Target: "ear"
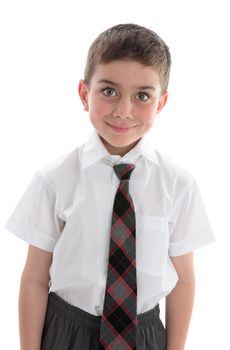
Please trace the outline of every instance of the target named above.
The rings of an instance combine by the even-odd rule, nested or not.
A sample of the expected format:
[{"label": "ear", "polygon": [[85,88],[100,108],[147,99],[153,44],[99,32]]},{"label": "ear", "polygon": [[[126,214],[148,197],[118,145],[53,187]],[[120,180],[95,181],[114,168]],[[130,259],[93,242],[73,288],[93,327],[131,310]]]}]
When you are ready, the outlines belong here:
[{"label": "ear", "polygon": [[157,113],[158,113],[162,110],[166,103],[168,99],[168,92],[167,92],[159,98],[157,109]]},{"label": "ear", "polygon": [[89,111],[88,102],[88,97],[89,91],[88,87],[83,80],[80,80],[79,83],[78,88],[78,92],[81,100],[83,104],[84,108],[85,111]]}]

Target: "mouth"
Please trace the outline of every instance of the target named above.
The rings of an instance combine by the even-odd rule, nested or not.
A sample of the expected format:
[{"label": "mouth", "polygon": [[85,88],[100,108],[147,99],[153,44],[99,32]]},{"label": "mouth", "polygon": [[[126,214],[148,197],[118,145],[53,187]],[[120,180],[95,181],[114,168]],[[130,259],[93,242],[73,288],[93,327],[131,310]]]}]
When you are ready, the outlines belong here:
[{"label": "mouth", "polygon": [[123,132],[123,133],[127,132],[136,127],[136,125],[130,126],[124,126],[116,125],[112,125],[108,123],[106,123],[111,129],[117,132]]}]

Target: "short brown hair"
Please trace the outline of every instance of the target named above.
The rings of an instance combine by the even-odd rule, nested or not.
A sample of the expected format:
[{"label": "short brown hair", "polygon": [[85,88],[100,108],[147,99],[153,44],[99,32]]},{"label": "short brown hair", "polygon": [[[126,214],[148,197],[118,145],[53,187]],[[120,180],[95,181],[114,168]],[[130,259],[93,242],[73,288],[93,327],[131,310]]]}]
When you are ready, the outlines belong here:
[{"label": "short brown hair", "polygon": [[90,84],[90,82],[96,67],[99,64],[106,64],[115,60],[128,59],[137,61],[147,66],[152,66],[158,72],[161,81],[162,93],[166,92],[168,86],[171,63],[171,56],[168,47],[162,39],[153,31],[144,27],[134,24],[119,24],[108,29],[100,34],[93,42],[89,49],[84,75],[85,84]]}]

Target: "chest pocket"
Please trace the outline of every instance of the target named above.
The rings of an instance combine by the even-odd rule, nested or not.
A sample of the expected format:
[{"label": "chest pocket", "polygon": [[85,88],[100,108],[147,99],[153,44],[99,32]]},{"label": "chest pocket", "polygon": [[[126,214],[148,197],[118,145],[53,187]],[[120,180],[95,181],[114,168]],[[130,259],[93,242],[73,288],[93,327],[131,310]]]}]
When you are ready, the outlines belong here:
[{"label": "chest pocket", "polygon": [[169,242],[169,238],[168,221],[166,217],[147,216],[145,215],[141,216],[137,215],[136,218],[136,251],[137,269],[145,273],[156,276],[161,275],[165,268],[165,264],[167,263],[168,252]]}]

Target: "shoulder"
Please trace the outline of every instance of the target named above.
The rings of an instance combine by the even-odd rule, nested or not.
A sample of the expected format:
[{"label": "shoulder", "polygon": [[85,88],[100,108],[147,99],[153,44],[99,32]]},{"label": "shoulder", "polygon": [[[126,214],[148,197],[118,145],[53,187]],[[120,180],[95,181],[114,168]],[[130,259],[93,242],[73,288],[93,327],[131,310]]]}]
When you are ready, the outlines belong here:
[{"label": "shoulder", "polygon": [[76,177],[80,170],[81,160],[81,155],[84,144],[83,144],[70,151],[66,152],[66,153],[42,166],[37,173],[46,183],[52,187],[63,185],[69,183]]},{"label": "shoulder", "polygon": [[162,187],[163,185],[174,198],[180,196],[180,194],[187,192],[192,192],[197,185],[196,180],[193,175],[178,162],[167,155],[155,149],[156,159],[157,157],[158,163],[157,171]]},{"label": "shoulder", "polygon": [[174,184],[177,182],[183,184],[194,181],[192,174],[188,171],[178,162],[160,150],[157,149],[150,138],[147,134],[143,139],[140,144],[141,153],[143,154],[145,159],[147,159],[148,164],[152,164],[153,165],[152,169],[154,169],[154,173],[158,178],[161,183],[167,186]]},{"label": "shoulder", "polygon": [[187,170],[179,163],[174,159],[163,153],[158,150],[155,150],[158,159],[159,165],[160,170],[165,177],[169,177],[171,179],[175,178],[179,178],[183,181],[188,181],[194,179],[192,174]]}]

